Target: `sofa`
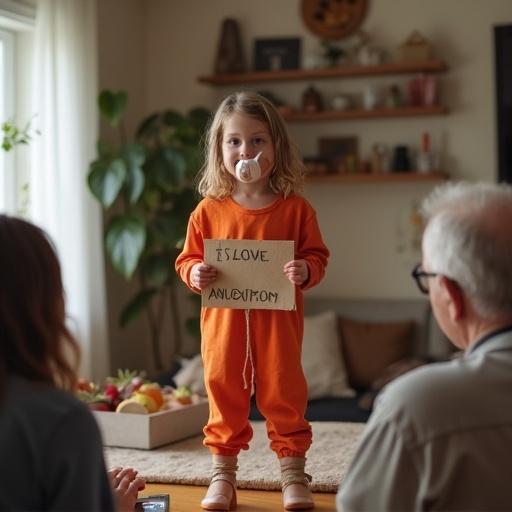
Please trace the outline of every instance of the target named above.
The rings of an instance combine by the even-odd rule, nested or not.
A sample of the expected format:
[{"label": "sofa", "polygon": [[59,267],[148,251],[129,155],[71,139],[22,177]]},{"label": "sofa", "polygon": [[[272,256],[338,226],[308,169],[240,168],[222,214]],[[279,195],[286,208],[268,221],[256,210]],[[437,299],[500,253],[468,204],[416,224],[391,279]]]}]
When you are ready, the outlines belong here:
[{"label": "sofa", "polygon": [[[365,422],[370,415],[375,397],[383,386],[392,379],[419,366],[451,358],[453,347],[441,331],[432,313],[428,299],[352,299],[307,297],[305,301],[305,327],[303,347],[303,365],[310,391],[306,417],[309,421],[336,421]],[[251,408],[251,419],[263,419],[254,401]]]},{"label": "sofa", "polygon": [[[310,421],[332,421],[365,422],[370,415],[375,397],[385,384],[402,374],[419,366],[449,359],[455,350],[439,328],[432,314],[429,302],[423,298],[413,299],[353,299],[309,297],[306,294],[302,364],[308,385],[308,404],[305,417]],[[171,372],[161,376],[159,382],[176,386],[185,385],[200,393],[204,393],[204,380],[201,358],[197,356],[174,365]],[[263,419],[254,401],[251,406],[250,418],[254,420]]]}]

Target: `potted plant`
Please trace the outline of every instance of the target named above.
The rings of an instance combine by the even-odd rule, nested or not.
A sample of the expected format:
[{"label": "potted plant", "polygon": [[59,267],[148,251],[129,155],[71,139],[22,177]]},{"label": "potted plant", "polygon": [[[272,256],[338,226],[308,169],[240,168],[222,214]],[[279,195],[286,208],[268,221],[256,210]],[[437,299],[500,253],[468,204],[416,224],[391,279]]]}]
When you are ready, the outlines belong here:
[{"label": "potted plant", "polygon": [[[127,95],[124,91],[116,92],[105,90],[99,94],[99,106],[101,114],[118,133],[119,143],[113,146],[100,139],[98,146],[98,156],[90,165],[88,180],[89,189],[105,210],[111,213],[105,229],[105,249],[113,266],[126,280],[137,279],[137,292],[124,307],[118,320],[123,327],[144,312],[148,322],[155,369],[164,369],[160,347],[164,315],[170,315],[174,331],[175,351],[179,353],[181,341],[181,328],[176,291],[176,279],[173,264],[182,247],[189,216],[197,202],[192,182],[202,165],[201,140],[211,113],[203,108],[194,108],[184,115],[172,110],[154,113],[141,122],[132,141],[127,138],[123,124],[123,117],[127,104]],[[188,329],[198,331],[198,319],[188,319]]]},{"label": "potted plant", "polygon": [[[19,127],[12,119],[8,119],[1,124],[0,129],[0,136],[2,140],[0,146],[3,151],[7,153],[15,150],[16,146],[28,145],[35,135],[40,135],[40,130],[32,130],[32,120],[26,123],[23,128]],[[28,182],[22,183],[18,192],[18,202],[17,215],[24,217],[28,217],[30,204],[30,187]]]},{"label": "potted plant", "polygon": [[[19,128],[12,120],[6,120],[1,125],[1,133],[2,139],[1,148],[6,152],[8,152],[18,145],[27,145],[32,138],[31,127],[31,122],[28,122],[23,128]],[[35,132],[39,135],[39,131]]]}]

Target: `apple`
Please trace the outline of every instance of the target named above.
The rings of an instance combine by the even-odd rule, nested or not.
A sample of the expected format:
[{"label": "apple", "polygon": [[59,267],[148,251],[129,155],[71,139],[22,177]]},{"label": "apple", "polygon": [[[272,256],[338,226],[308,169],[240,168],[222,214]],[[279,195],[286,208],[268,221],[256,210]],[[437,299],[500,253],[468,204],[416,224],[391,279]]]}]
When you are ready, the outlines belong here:
[{"label": "apple", "polygon": [[119,390],[115,384],[107,384],[104,390],[104,394],[113,402],[114,402],[119,398],[120,394]]},{"label": "apple", "polygon": [[112,409],[108,401],[103,400],[99,400],[99,401],[92,402],[88,404],[88,405],[91,410],[100,411],[112,411]]}]

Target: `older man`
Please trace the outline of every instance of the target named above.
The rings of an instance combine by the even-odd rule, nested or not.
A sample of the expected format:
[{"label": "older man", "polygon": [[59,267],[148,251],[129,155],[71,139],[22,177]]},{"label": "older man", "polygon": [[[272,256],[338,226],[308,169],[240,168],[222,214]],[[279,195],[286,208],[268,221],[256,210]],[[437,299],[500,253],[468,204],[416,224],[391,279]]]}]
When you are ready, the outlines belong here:
[{"label": "older man", "polygon": [[428,221],[423,238],[423,261],[412,273],[422,293],[428,294],[435,315],[441,328],[456,346],[464,351],[464,356],[450,362],[429,365],[411,372],[388,385],[380,396],[375,410],[369,421],[358,450],[337,497],[338,509],[345,511],[480,510],[512,510],[512,187],[504,185],[458,183],[446,185],[436,190],[425,201],[423,210]]}]

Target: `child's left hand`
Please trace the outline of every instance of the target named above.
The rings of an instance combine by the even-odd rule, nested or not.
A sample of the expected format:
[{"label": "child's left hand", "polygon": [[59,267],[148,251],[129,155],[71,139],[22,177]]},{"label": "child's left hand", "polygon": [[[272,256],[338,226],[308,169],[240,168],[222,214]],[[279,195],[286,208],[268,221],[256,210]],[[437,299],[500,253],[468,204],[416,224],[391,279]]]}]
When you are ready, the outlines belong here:
[{"label": "child's left hand", "polygon": [[305,260],[301,259],[297,260],[293,260],[289,262],[284,265],[283,270],[285,274],[292,283],[299,286],[303,284],[307,280],[309,276],[309,269],[307,264]]}]

